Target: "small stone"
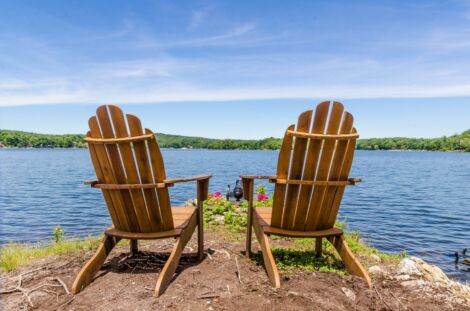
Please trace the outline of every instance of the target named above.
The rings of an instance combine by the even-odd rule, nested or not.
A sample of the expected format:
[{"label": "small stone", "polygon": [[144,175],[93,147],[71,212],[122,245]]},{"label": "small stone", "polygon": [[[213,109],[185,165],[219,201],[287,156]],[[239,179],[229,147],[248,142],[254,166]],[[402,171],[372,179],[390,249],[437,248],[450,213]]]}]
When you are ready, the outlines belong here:
[{"label": "small stone", "polygon": [[397,269],[397,274],[415,275],[419,276],[423,275],[422,274],[417,265],[416,262],[408,258],[403,258],[400,262]]},{"label": "small stone", "polygon": [[350,289],[345,287],[343,287],[341,288],[344,293],[350,300],[354,301],[356,300],[356,296],[354,292]]},{"label": "small stone", "polygon": [[381,262],[381,258],[377,255],[375,254],[371,254],[370,257],[372,260],[373,261],[376,263],[380,263]]},{"label": "small stone", "polygon": [[405,281],[401,283],[402,286],[407,288],[414,289],[418,289],[422,287],[426,284],[426,282],[422,280],[408,280],[410,281]]},{"label": "small stone", "polygon": [[297,292],[293,291],[289,291],[287,294],[288,297],[293,297],[301,295]]},{"label": "small stone", "polygon": [[399,275],[394,278],[399,281],[403,281],[410,280],[411,276],[410,278],[410,275],[405,274],[403,275]]},{"label": "small stone", "polygon": [[376,266],[371,266],[368,270],[369,273],[376,276],[383,276],[387,274],[385,270],[383,270],[380,266],[374,265]]}]

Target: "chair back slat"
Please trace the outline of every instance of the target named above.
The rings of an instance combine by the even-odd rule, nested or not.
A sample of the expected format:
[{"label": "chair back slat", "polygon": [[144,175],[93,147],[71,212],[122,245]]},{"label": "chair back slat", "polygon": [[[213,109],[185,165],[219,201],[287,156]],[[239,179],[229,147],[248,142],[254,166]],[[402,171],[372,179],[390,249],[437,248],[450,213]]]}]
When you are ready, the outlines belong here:
[{"label": "chair back slat", "polygon": [[[112,167],[115,174],[116,184],[128,184],[125,169],[118,145],[117,143],[113,144],[106,144],[105,147]],[[120,190],[125,204],[125,209],[130,222],[131,230],[134,232],[140,232],[146,229],[145,227],[141,228],[139,224],[139,216],[138,212],[141,210],[136,210],[130,190]],[[97,108],[97,116],[99,124],[101,130],[102,138],[115,138],[115,134],[113,128],[108,112],[107,106],[101,106]],[[137,195],[134,191],[134,199],[137,199]]]},{"label": "chair back slat", "polygon": [[[307,147],[308,139],[297,137],[295,139],[291,163],[289,171],[288,179],[294,179],[296,180],[301,179],[305,158],[305,154]],[[283,214],[282,227],[291,229],[293,221],[298,200],[298,196],[300,185],[292,184],[287,185],[285,206]],[[304,112],[299,116],[297,124],[296,131],[301,132],[309,132],[311,124],[312,111],[310,110]]]},{"label": "chair back slat", "polygon": [[[96,170],[98,181],[102,183],[113,184],[118,184],[117,179],[107,151],[104,145],[88,145],[91,146],[90,153],[93,149],[95,151],[103,174],[103,180],[99,180],[98,170]],[[135,230],[135,226],[133,226],[132,221],[127,212],[126,205],[123,192],[115,190],[110,190],[109,192],[111,196],[117,216],[118,216],[123,230],[130,231]],[[89,122],[90,134],[92,138],[102,138],[101,131],[96,117],[90,117]],[[112,223],[117,227],[118,223]],[[110,209],[109,204],[107,209]]]},{"label": "chair back slat", "polygon": [[[159,146],[155,138],[147,142],[154,176],[155,183],[159,183],[164,181],[166,179],[166,175],[164,165],[163,158],[161,154]],[[167,188],[157,188],[157,192],[160,211],[162,222],[162,226],[163,230],[169,230],[174,227],[171,208],[169,193]],[[146,129],[146,134],[153,134],[152,130]]]},{"label": "chair back slat", "polygon": [[[336,140],[324,140],[320,161],[318,166],[315,180],[328,180],[329,173],[333,157],[336,144]],[[305,225],[305,230],[314,230],[314,224],[319,216],[320,209],[327,186],[314,187],[311,199],[310,200],[309,209]],[[335,102],[332,107],[327,127],[327,134],[337,134],[339,129],[344,109],[342,104]]]},{"label": "chair back slat", "polygon": [[[314,181],[323,141],[321,140],[317,140],[309,139],[308,148],[302,180],[310,181]],[[299,198],[292,228],[296,230],[303,230],[310,201],[313,186],[309,185],[302,185],[300,188]],[[326,101],[318,104],[316,108],[311,131],[312,134],[324,134],[327,119],[330,105],[330,102]]]},{"label": "chair back slat", "polygon": [[[122,219],[119,212],[121,208],[119,205],[118,201],[113,194],[117,194],[103,188],[102,192],[106,203],[108,207],[112,221],[115,226],[119,228],[127,228],[127,224],[126,220]],[[94,167],[97,177],[98,181],[102,183],[106,183],[107,179],[105,178],[106,174],[110,174],[113,172],[107,173],[103,170],[104,165],[101,165],[97,153],[95,145],[89,145],[89,150],[93,167]],[[91,137],[90,130],[85,137]],[[104,161],[108,162],[107,157]]]},{"label": "chair back slat", "polygon": [[[316,218],[312,220],[312,226],[316,231],[327,227],[329,216],[334,197],[338,187],[332,186],[326,188],[323,194],[323,198],[320,205],[316,206],[318,210]],[[336,142],[328,177],[327,181],[339,181],[344,160],[346,156],[346,151],[349,140],[342,140]],[[353,122],[353,118],[351,114],[345,111],[340,129],[340,134],[347,134],[351,133]]]},{"label": "chair back slat", "polygon": [[[135,157],[139,171],[142,183],[154,183],[153,175],[146,144],[144,141],[140,141],[133,144],[134,147]],[[156,191],[153,187],[148,189],[143,189],[145,199],[149,216],[149,220],[153,231],[162,231],[162,219],[160,213],[160,208]],[[141,121],[135,116],[127,114],[127,120],[131,136],[139,136],[143,135],[143,131]]]},{"label": "chair back slat", "polygon": [[[165,176],[163,165],[160,152],[153,133],[146,132],[148,137],[143,136],[141,123],[139,119],[128,114],[126,119],[123,113],[119,107],[111,105],[107,106],[100,106],[97,110],[97,117],[90,118],[90,134],[96,140],[88,141],[92,158],[96,157],[99,168],[94,164],[99,182],[118,185],[162,183],[165,178],[160,180],[152,174],[158,171],[159,176]],[[109,210],[115,227],[128,232],[143,233],[155,232],[172,229],[173,223],[167,187],[157,190],[149,188],[132,188],[111,190],[103,188],[103,192],[111,199],[106,201]],[[158,151],[158,156],[161,160],[161,165],[153,168],[153,161],[148,160],[152,149]],[[163,198],[165,212],[170,217],[166,224],[163,215],[162,206],[159,202],[160,193],[165,194],[167,201]],[[134,139],[125,139],[131,137],[137,137]],[[105,139],[104,143],[98,139]]]},{"label": "chair back slat", "polygon": [[352,163],[356,139],[356,132],[353,128],[353,119],[351,114],[344,111],[343,105],[338,102],[323,102],[317,105],[312,123],[312,111],[306,111],[300,115],[296,131],[292,132],[292,125],[286,132],[280,152],[277,175],[278,179],[309,181],[319,181],[317,185],[293,183],[288,185],[277,183],[275,187],[271,226],[286,229],[304,231],[318,230],[331,228],[334,224],[344,190],[344,185],[322,183],[330,181],[347,181]]},{"label": "chair back slat", "polygon": [[[124,142],[117,144],[120,155],[123,168],[125,172],[127,184],[139,184],[140,180],[134,157],[133,146],[135,143]],[[133,206],[141,232],[152,232],[157,228],[152,228],[148,213],[147,208],[142,189],[130,189],[129,191],[131,195]],[[101,122],[100,116],[102,116],[112,122],[114,133],[114,137],[119,138],[129,137],[129,135],[122,110],[116,106],[110,105],[99,109],[103,111],[103,114],[99,113],[99,121]]]},{"label": "chair back slat", "polygon": [[[285,134],[280,150],[278,158],[277,171],[277,177],[280,178],[286,179],[288,175],[289,168],[293,141],[293,137]],[[273,206],[271,225],[277,227],[281,227],[284,208],[285,202],[285,194],[287,186],[286,184],[276,184],[274,189]],[[295,128],[295,125],[290,125],[286,132]]]},{"label": "chair back slat", "polygon": [[[354,139],[349,141],[345,153],[346,155],[342,167],[340,175],[339,180],[347,180],[352,166],[354,155],[356,143],[356,139]],[[340,205],[345,189],[344,185],[343,187],[337,187],[332,204],[330,208],[328,219],[326,223],[326,227],[333,227],[335,223],[339,209]],[[357,133],[356,128],[352,128],[352,133]]]}]

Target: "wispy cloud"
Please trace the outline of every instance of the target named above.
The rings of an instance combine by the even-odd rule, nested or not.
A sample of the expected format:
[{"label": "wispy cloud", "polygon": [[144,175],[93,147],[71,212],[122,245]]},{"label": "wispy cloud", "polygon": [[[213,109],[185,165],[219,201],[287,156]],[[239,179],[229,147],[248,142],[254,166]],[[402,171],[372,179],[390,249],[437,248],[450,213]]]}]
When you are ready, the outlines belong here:
[{"label": "wispy cloud", "polygon": [[233,28],[227,31],[220,34],[209,36],[197,37],[186,39],[171,41],[167,41],[157,40],[153,37],[148,36],[144,36],[134,47],[141,48],[159,48],[163,49],[168,48],[177,48],[188,47],[222,45],[230,44],[231,40],[239,38],[250,33],[254,31],[256,27],[254,23],[244,23]]},{"label": "wispy cloud", "polygon": [[198,28],[201,24],[203,24],[208,17],[212,8],[209,6],[205,7],[205,8],[192,11],[188,26],[189,30],[194,30]]},{"label": "wispy cloud", "polygon": [[131,103],[152,103],[178,101],[212,101],[296,98],[382,98],[470,96],[470,85],[462,74],[447,70],[443,66],[433,74],[419,79],[420,69],[412,75],[406,73],[407,64],[389,64],[385,66],[376,60],[333,57],[322,55],[313,58],[308,55],[287,56],[281,53],[250,58],[244,57],[220,58],[210,61],[203,59],[182,59],[167,57],[102,64],[95,64],[92,68],[80,71],[64,79],[45,81],[37,80],[25,82],[17,81],[4,81],[0,86],[0,106],[54,103],[98,103],[108,102]]}]

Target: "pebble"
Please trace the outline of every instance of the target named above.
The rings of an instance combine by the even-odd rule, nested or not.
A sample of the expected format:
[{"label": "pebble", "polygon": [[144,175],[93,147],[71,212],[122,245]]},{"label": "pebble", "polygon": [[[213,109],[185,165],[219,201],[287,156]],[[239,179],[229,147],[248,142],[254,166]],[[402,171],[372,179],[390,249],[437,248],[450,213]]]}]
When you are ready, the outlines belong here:
[{"label": "pebble", "polygon": [[354,292],[350,289],[345,287],[343,287],[341,288],[344,293],[350,300],[354,301],[356,300],[356,296]]},{"label": "pebble", "polygon": [[399,275],[395,277],[396,280],[401,281],[405,281],[410,280],[411,276],[410,278],[410,275],[405,274],[403,275]]},{"label": "pebble", "polygon": [[381,259],[378,255],[374,254],[371,254],[370,257],[375,263],[381,263]]},{"label": "pebble", "polygon": [[371,266],[368,270],[369,273],[373,275],[379,276],[383,276],[387,274],[385,270],[383,270],[380,266],[374,265],[376,266]]},{"label": "pebble", "polygon": [[404,287],[413,289],[417,289],[425,285],[427,283],[424,281],[419,279],[417,280],[410,280],[402,282],[401,285]]}]

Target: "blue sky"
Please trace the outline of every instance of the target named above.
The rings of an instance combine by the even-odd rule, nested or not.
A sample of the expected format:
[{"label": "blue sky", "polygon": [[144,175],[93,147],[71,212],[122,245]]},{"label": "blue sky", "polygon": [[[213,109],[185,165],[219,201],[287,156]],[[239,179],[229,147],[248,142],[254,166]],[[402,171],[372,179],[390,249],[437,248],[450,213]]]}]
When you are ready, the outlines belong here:
[{"label": "blue sky", "polygon": [[86,120],[99,103],[119,103],[128,111],[140,115],[147,126],[159,132],[212,137],[257,138],[281,135],[286,126],[294,121],[301,111],[310,108],[320,99],[329,98],[339,99],[355,114],[358,129],[363,137],[405,136],[428,137],[454,134],[470,128],[470,1],[157,1],[0,1],[0,128],[6,128],[49,133],[82,132],[86,131]]}]

